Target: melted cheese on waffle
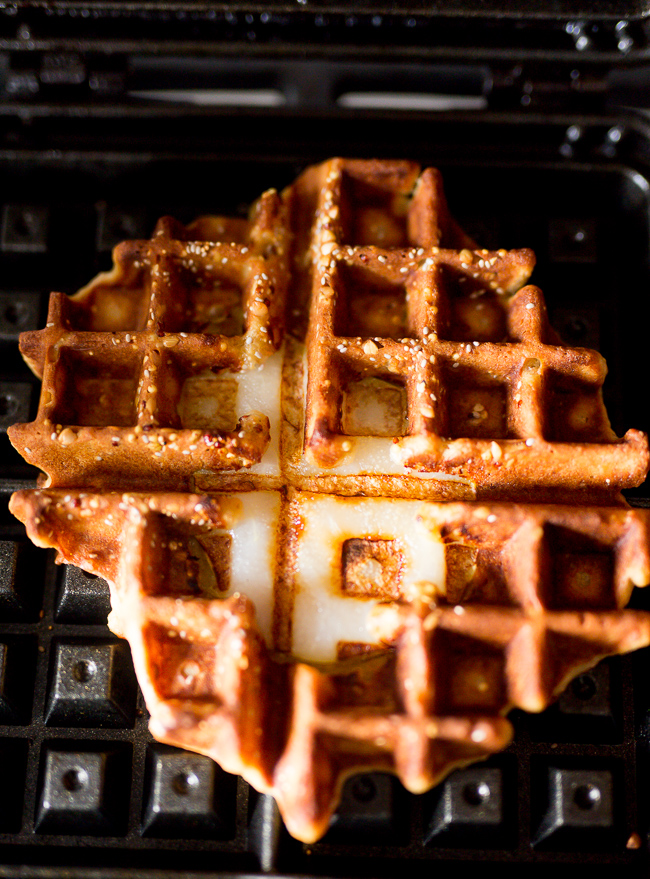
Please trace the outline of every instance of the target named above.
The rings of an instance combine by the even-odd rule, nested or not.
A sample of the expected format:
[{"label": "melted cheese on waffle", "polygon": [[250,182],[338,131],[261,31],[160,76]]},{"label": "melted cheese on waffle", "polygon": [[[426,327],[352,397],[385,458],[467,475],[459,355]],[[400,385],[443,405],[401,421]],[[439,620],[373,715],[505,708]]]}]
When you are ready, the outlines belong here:
[{"label": "melted cheese on waffle", "polygon": [[278,492],[251,492],[234,495],[241,503],[241,512],[232,528],[222,532],[231,536],[230,580],[228,592],[222,597],[227,597],[236,592],[245,594],[255,603],[257,620],[261,633],[270,646],[272,639],[272,621],[274,597],[274,583],[277,551],[276,547],[281,498]]},{"label": "melted cheese on waffle", "polygon": [[283,348],[266,359],[261,368],[232,374],[237,377],[238,389],[235,411],[237,418],[256,412],[262,412],[270,419],[270,442],[260,462],[249,468],[247,472],[268,475],[278,475],[280,471],[279,462],[279,441],[281,418],[281,385]]}]

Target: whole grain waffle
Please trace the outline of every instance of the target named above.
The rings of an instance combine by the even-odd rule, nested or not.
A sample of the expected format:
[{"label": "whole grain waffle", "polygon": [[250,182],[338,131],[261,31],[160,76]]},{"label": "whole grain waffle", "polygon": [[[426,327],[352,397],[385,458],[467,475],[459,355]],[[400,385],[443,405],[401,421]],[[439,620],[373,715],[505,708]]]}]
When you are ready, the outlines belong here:
[{"label": "whole grain waffle", "polygon": [[102,274],[73,297],[52,293],[46,329],[21,336],[21,351],[33,371],[43,380],[43,392],[35,422],[12,427],[12,441],[28,461],[45,470],[50,485],[189,487],[196,470],[238,470],[259,463],[270,446],[269,418],[258,409],[237,412],[238,387],[277,350],[282,338],[287,274],[288,229],[285,209],[276,192],[265,192],[253,210],[250,222],[206,217],[187,228],[167,217],[160,220],[151,240],[123,242],[114,251],[114,269]]},{"label": "whole grain waffle", "polygon": [[[73,297],[52,293],[46,329],[22,335],[21,351],[44,385],[36,421],[10,428],[10,439],[25,458],[46,472],[48,486],[219,490],[226,485],[274,489],[285,483],[308,490],[451,499],[493,498],[606,500],[644,480],[649,460],[647,437],[632,429],[619,440],[610,427],[601,392],[607,366],[597,352],[561,345],[548,325],[543,298],[537,287],[523,287],[535,263],[532,251],[479,251],[449,215],[438,172],[409,163],[336,160],[308,170],[280,196],[270,190],[257,202],[249,221],[205,217],[187,228],[165,217],[149,241],[124,242],[115,249],[113,270],[98,277]],[[288,289],[290,335],[283,353],[284,305]]]},{"label": "whole grain waffle", "polygon": [[573,676],[607,656],[650,644],[650,615],[625,609],[633,587],[650,581],[649,512],[627,508],[619,490],[642,482],[648,470],[648,440],[636,430],[616,438],[603,407],[604,360],[595,352],[563,346],[548,324],[540,291],[525,285],[535,262],[531,251],[481,251],[450,217],[438,172],[409,163],[334,160],[306,171],[288,190],[263,194],[247,221],[205,217],[186,227],[164,218],[149,241],[127,242],[114,251],[114,267],[71,298],[53,293],[46,329],[21,336],[21,351],[44,383],[37,418],[9,430],[13,444],[47,474],[40,489],[15,494],[10,506],[36,543],[110,581],[112,629],[129,639],[155,737],[205,753],[277,799],[290,832],[307,841],[323,835],[347,775],[370,769],[394,771],[411,791],[424,791],[453,768],[506,747],[512,731],[503,714],[512,706],[541,711]]},{"label": "whole grain waffle", "polygon": [[[311,233],[299,252],[308,254],[298,284],[312,293],[307,349],[307,379],[304,451],[315,466],[309,474],[347,472],[378,457],[379,472],[408,470],[447,476],[470,484],[478,497],[514,497],[533,490],[596,490],[615,485],[625,489],[643,480],[648,465],[647,440],[639,431],[629,430],[621,442],[612,431],[600,394],[607,367],[598,352],[562,346],[548,324],[542,293],[533,286],[521,289],[535,266],[531,250],[489,251],[476,248],[449,216],[439,175],[431,168],[419,175],[411,164],[335,160],[305,172],[292,189],[299,216],[307,203],[316,220],[303,226]],[[383,442],[356,414],[370,394],[375,396]]]},{"label": "whole grain waffle", "polygon": [[[392,770],[413,793],[427,790],[454,767],[506,747],[512,730],[503,713],[512,706],[542,711],[571,678],[606,656],[650,644],[650,614],[624,609],[633,588],[650,580],[650,511],[541,505],[443,503],[345,498],[298,493],[289,499],[268,492],[260,508],[250,503],[255,495],[101,494],[44,490],[15,493],[11,506],[36,544],[57,548],[60,558],[109,579],[112,591],[111,627],[130,640],[136,670],[151,716],[151,731],[161,740],[210,755],[262,791],[275,795],[290,832],[309,842],[326,830],[346,776],[364,769]],[[336,642],[331,663],[286,662],[287,652],[277,652],[291,627],[304,627],[304,596],[313,611],[343,613],[343,604],[366,606],[370,643]],[[236,540],[251,524],[259,530],[258,550],[266,559],[267,581],[252,601],[238,589],[250,574],[246,559],[233,551],[224,563],[224,539]],[[417,531],[439,545],[444,558],[435,580],[422,581]],[[324,526],[331,525],[322,542],[330,561],[315,585],[310,532]],[[369,560],[380,556],[384,547],[384,568],[401,572],[387,583],[368,572]],[[319,649],[320,631],[293,643],[294,655]],[[331,583],[341,579],[337,597],[332,595]],[[366,574],[360,573],[359,556],[365,556]],[[307,523],[302,534],[294,525],[299,519]]]}]

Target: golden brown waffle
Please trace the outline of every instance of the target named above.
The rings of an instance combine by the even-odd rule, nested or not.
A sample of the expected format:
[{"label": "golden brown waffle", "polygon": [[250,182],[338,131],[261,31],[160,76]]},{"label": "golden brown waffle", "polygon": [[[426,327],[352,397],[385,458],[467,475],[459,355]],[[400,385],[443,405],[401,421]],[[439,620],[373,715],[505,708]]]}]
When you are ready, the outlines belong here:
[{"label": "golden brown waffle", "polygon": [[374,380],[378,407],[384,407],[385,435],[395,437],[390,459],[415,471],[444,474],[470,482],[478,496],[511,497],[537,489],[583,490],[638,485],[648,468],[647,441],[639,431],[628,431],[621,442],[612,432],[600,393],[607,367],[598,352],[561,346],[548,325],[542,294],[535,286],[522,289],[535,263],[532,251],[477,250],[449,217],[439,176],[430,168],[420,176],[411,164],[335,160],[307,171],[293,186],[299,216],[306,202],[314,211],[310,240],[302,243],[308,256],[301,281],[312,294],[307,349],[307,383],[304,451],[324,474],[334,473],[359,451],[358,433],[368,433],[354,416],[355,395],[372,393],[368,382]]},{"label": "golden brown waffle", "polygon": [[[70,299],[53,293],[46,330],[23,335],[20,349],[44,383],[37,419],[9,431],[15,446],[48,474],[42,489],[16,493],[10,506],[35,542],[111,582],[111,628],[128,638],[156,737],[202,752],[276,797],[291,833],[307,841],[324,833],[346,776],[368,768],[394,771],[411,791],[424,791],[454,767],[505,747],[512,731],[503,714],[511,705],[539,712],[575,674],[605,657],[650,643],[650,615],[625,609],[633,586],[648,584],[650,513],[625,507],[619,489],[642,482],[648,467],[647,438],[632,430],[621,441],[611,432],[600,394],[605,365],[597,353],[563,346],[548,326],[540,291],[524,286],[535,262],[531,251],[480,251],[450,217],[438,173],[409,162],[335,161],[307,170],[285,193],[266,192],[247,221],[204,218],[186,228],[165,218],[150,241],[128,242],[115,249],[115,266]],[[612,506],[557,506],[568,497]],[[554,500],[550,505],[511,503],[521,498]]]},{"label": "golden brown waffle", "polygon": [[237,382],[257,368],[277,350],[282,339],[289,236],[285,209],[277,193],[269,191],[256,204],[250,222],[205,217],[187,229],[167,217],[159,222],[151,240],[126,242],[115,248],[113,271],[102,274],[74,297],[52,293],[46,329],[21,336],[21,351],[34,372],[44,381],[37,421],[11,428],[11,440],[27,460],[45,471],[49,485],[91,485],[95,487],[190,487],[197,471],[239,470],[260,462],[269,444],[269,419],[260,411],[236,413]]},{"label": "golden brown waffle", "polygon": [[[97,494],[44,490],[15,493],[11,506],[37,544],[59,549],[59,558],[108,578],[112,585],[112,627],[130,640],[139,680],[151,714],[151,732],[163,741],[205,753],[277,799],[289,830],[301,840],[315,840],[326,830],[345,776],[368,768],[395,772],[410,791],[423,792],[453,768],[507,746],[512,731],[502,714],[512,706],[541,711],[574,675],[606,656],[650,644],[650,614],[623,609],[634,586],[650,581],[650,511],[539,505],[432,503],[374,498],[363,501],[297,493],[290,501],[268,498],[270,545],[257,545],[268,553],[270,601],[284,615],[261,634],[256,605],[233,586],[213,576],[223,565],[223,541],[256,518],[243,498],[179,494]],[[381,582],[366,576],[366,601],[375,599],[370,617],[374,644],[337,646],[344,660],[314,667],[275,652],[292,611],[314,570],[304,568],[301,557],[310,536],[292,527],[299,518],[318,528],[320,507],[338,507],[343,526],[324,537],[333,567],[323,573],[322,607],[328,604],[332,581],[339,580],[339,603],[359,604],[359,579],[339,563],[354,540],[377,555],[378,543],[399,559],[394,598],[387,601]],[[447,560],[439,582],[410,582],[408,573],[419,566],[404,536],[420,528],[439,541]],[[234,582],[246,576],[246,561],[233,553],[225,568]],[[390,532],[381,516],[397,503],[404,505]]]}]

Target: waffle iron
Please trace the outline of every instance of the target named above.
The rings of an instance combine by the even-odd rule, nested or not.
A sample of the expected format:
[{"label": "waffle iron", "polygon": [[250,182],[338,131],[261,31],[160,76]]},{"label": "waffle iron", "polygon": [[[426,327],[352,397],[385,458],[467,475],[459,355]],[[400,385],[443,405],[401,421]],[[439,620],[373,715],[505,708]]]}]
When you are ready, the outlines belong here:
[{"label": "waffle iron", "polygon": [[[5,428],[35,415],[39,388],[18,353],[18,333],[43,326],[49,290],[73,292],[110,263],[110,249],[123,238],[146,237],[163,213],[187,221],[202,213],[239,214],[267,186],[283,187],[306,165],[334,155],[415,159],[442,169],[449,202],[460,223],[485,247],[532,247],[539,260],[532,280],[544,290],[552,322],[569,344],[598,348],[609,362],[605,399],[615,431],[650,427],[643,377],[648,373],[644,302],[650,279],[650,130],[644,108],[650,101],[650,3],[608,0],[508,3],[491,0],[335,3],[319,0],[247,2],[32,2],[0,2],[0,877],[127,876],[288,876],[375,877],[449,875],[461,864],[494,864],[505,874],[568,874],[583,864],[593,877],[617,867],[645,877],[650,866],[650,650],[610,660],[578,678],[551,709],[536,717],[514,711],[515,740],[506,751],[482,764],[459,770],[425,796],[411,796],[390,776],[375,774],[350,779],[330,829],[322,841],[306,847],[286,834],[274,803],[205,758],[158,745],[151,737],[127,646],[107,630],[108,586],[32,546],[6,508],[11,491],[33,486],[37,474],[10,448]],[[632,505],[650,505],[647,484],[628,494]],[[650,609],[650,594],[634,597],[635,606]]]}]

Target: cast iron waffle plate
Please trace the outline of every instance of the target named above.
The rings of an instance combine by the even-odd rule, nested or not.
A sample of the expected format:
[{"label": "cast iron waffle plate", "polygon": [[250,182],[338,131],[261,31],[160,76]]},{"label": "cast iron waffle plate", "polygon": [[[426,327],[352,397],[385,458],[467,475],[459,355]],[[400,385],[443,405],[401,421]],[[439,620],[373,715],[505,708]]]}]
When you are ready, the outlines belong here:
[{"label": "cast iron waffle plate", "polygon": [[[150,736],[127,645],[111,635],[106,627],[107,585],[71,567],[55,567],[52,554],[35,549],[6,510],[11,490],[32,485],[36,474],[9,447],[6,425],[34,417],[39,387],[18,355],[18,333],[43,326],[49,289],[72,292],[110,262],[110,248],[122,238],[148,235],[158,215],[173,214],[184,222],[203,212],[236,213],[268,185],[285,186],[304,165],[359,144],[364,133],[349,126],[320,153],[316,147],[274,162],[250,155],[169,152],[157,160],[137,152],[112,152],[109,160],[94,153],[23,151],[0,158],[0,875],[14,875],[19,864],[33,876],[67,868],[104,873],[121,868],[170,877],[180,870],[255,875],[270,871],[284,875],[393,876],[407,870],[416,876],[450,872],[462,861],[496,862],[504,869],[574,870],[576,864],[589,864],[593,873],[619,865],[645,875],[648,866],[650,650],[609,661],[577,679],[552,709],[538,716],[513,715],[517,736],[507,751],[484,763],[458,771],[426,796],[409,796],[392,777],[376,774],[349,780],[330,831],[319,843],[303,847],[282,829],[273,803],[204,758],[157,745]],[[409,156],[443,169],[449,201],[462,224],[486,247],[533,247],[539,260],[533,279],[545,292],[553,322],[570,344],[599,348],[610,362],[605,398],[615,429],[650,429],[647,401],[639,396],[639,380],[648,372],[643,304],[650,279],[650,182],[622,149],[626,137],[639,141],[643,128],[616,131],[609,120],[590,120],[575,137],[566,125],[545,126],[541,145],[531,124],[522,135],[502,123],[480,130],[484,149],[477,157],[478,136],[458,147],[439,132],[413,128]],[[384,143],[382,155],[403,156],[404,148]],[[646,504],[643,487],[630,499]],[[515,152],[527,137],[530,149]]]}]

